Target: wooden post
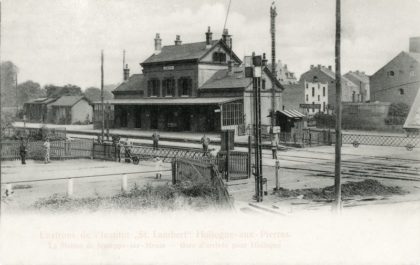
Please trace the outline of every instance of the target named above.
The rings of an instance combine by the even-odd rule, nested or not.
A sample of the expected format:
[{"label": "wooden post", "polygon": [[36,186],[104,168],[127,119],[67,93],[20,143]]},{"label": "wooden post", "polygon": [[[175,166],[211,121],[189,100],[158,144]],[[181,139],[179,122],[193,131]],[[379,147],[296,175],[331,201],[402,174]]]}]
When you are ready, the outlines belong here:
[{"label": "wooden post", "polygon": [[248,153],[247,170],[248,178],[251,178],[251,167],[252,161],[251,163],[252,159],[252,138],[250,134],[248,137]]},{"label": "wooden post", "polygon": [[280,161],[278,160],[276,160],[276,164],[275,168],[276,168],[275,174],[276,180],[276,190],[279,190],[280,186],[279,188],[279,175],[280,165]]},{"label": "wooden post", "polygon": [[102,115],[101,124],[101,141],[105,140],[104,139],[104,123],[105,119],[104,101],[104,54],[102,49],[101,51],[101,117]]},{"label": "wooden post", "polygon": [[73,194],[74,189],[73,188],[73,179],[71,178],[69,178],[67,184],[67,196],[72,196]]},{"label": "wooden post", "polygon": [[225,145],[227,150],[226,151],[226,169],[225,168],[226,176],[226,181],[229,181],[229,176],[230,158],[230,136],[229,131],[225,131],[226,135],[225,139],[226,143],[226,145]]},{"label": "wooden post", "polygon": [[336,90],[336,134],[335,157],[335,196],[336,196],[335,200],[334,211],[341,211],[341,147],[342,143],[341,130],[341,98],[342,94],[341,83],[341,0],[336,0],[336,33],[335,48],[335,52]]},{"label": "wooden post", "polygon": [[128,175],[123,174],[125,175],[122,175],[121,189],[123,192],[127,192],[128,191],[127,176]]}]

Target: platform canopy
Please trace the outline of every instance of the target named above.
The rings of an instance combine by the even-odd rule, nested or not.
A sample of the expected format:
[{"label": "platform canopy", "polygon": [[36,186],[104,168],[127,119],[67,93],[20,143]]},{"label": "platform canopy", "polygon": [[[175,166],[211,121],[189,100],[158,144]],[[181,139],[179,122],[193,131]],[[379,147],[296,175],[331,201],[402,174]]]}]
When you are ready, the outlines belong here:
[{"label": "platform canopy", "polygon": [[[286,110],[276,111],[276,114],[282,114],[289,118],[299,119],[305,117],[305,115],[296,110],[292,110],[294,109],[290,110]],[[271,114],[267,116],[270,117],[271,117]]]},{"label": "platform canopy", "polygon": [[[219,105],[236,101],[243,99],[240,97],[225,97],[223,98],[153,98],[131,99],[119,99],[107,100],[103,103],[108,103],[114,105],[171,105]],[[101,102],[94,102],[94,104],[101,104]]]},{"label": "platform canopy", "polygon": [[420,88],[417,93],[416,97],[412,105],[404,125],[403,128],[406,129],[415,129],[419,130],[420,128]]}]

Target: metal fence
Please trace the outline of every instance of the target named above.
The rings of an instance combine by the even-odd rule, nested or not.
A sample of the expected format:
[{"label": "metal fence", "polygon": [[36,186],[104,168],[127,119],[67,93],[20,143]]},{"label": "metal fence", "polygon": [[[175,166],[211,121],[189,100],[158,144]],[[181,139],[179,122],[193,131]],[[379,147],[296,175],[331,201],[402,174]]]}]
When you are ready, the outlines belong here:
[{"label": "metal fence", "polygon": [[332,145],[332,135],[331,131],[327,130],[301,130],[303,131],[292,132],[294,133],[282,132],[279,135],[279,143],[289,145],[294,145],[304,147],[309,146]]},{"label": "metal fence", "polygon": [[[217,154],[217,160],[216,160],[219,172],[220,172],[224,175],[226,180],[232,180],[245,179],[250,178],[251,174],[250,162],[250,154],[245,152],[231,151],[229,153],[229,159],[228,164],[226,159],[227,153],[226,151],[222,151]],[[227,163],[229,168],[227,169]]]},{"label": "metal fence", "polygon": [[[138,156],[140,160],[145,160],[158,157],[162,159],[165,162],[170,162],[175,158],[180,157],[194,159],[207,159],[206,156],[210,155],[201,150],[202,149],[179,147],[163,147],[155,148],[147,146],[140,146],[132,145],[129,146],[132,155]],[[127,148],[127,146],[124,147]]]},{"label": "metal fence", "polygon": [[[420,145],[420,136],[407,136],[375,135],[371,135],[349,134],[342,134],[342,140],[343,144],[351,144],[355,147],[359,147],[361,145],[384,146],[400,147],[404,147],[408,150],[412,150]],[[335,133],[332,133],[332,142],[335,143]]]}]

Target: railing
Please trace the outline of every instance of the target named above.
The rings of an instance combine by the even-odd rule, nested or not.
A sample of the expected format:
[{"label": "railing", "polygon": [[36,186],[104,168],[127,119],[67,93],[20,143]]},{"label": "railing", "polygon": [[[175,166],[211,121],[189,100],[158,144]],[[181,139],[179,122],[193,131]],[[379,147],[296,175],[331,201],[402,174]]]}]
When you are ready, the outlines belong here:
[{"label": "railing", "polygon": [[279,135],[279,142],[283,144],[304,146],[308,146],[331,145],[332,141],[332,135],[330,131],[324,130],[320,131],[316,130],[317,131],[309,130],[302,130],[304,131],[299,131],[291,133],[285,132],[281,132]]},{"label": "railing", "polygon": [[[362,145],[385,146],[400,147],[404,147],[408,150],[412,150],[420,145],[420,136],[402,136],[380,135],[371,135],[349,134],[342,134],[342,144],[351,144],[355,147]],[[335,143],[335,133],[332,133],[332,142]]]}]

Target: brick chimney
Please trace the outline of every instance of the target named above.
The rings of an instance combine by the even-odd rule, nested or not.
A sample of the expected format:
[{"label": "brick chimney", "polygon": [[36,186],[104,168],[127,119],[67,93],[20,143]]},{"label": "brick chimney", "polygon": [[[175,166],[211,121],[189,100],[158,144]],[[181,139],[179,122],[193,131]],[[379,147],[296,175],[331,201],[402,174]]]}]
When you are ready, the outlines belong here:
[{"label": "brick chimney", "polygon": [[228,75],[231,76],[233,75],[234,62],[233,60],[229,60],[228,63]]},{"label": "brick chimney", "polygon": [[328,68],[331,72],[332,70],[332,66],[330,65],[328,65]]},{"label": "brick chimney", "polygon": [[212,37],[212,33],[209,25],[208,27],[208,31],[205,33],[206,37],[206,49],[212,48],[211,47]]},{"label": "brick chimney", "polygon": [[266,55],[267,54],[263,53],[262,65],[264,66],[268,66],[267,65],[268,60],[266,59]]},{"label": "brick chimney", "polygon": [[128,80],[129,78],[130,69],[128,68],[128,64],[126,64],[124,69],[123,70],[123,77],[124,81]]},{"label": "brick chimney", "polygon": [[223,32],[222,38],[223,40],[230,49],[232,49],[232,39],[230,34],[229,36],[228,29],[224,29]]},{"label": "brick chimney", "polygon": [[162,39],[160,38],[160,34],[158,33],[156,33],[156,36],[154,40],[155,42],[154,47],[155,45],[155,52],[153,53],[158,54],[161,52],[162,44]]},{"label": "brick chimney", "polygon": [[176,40],[174,42],[176,46],[178,46],[182,44],[182,42],[180,38],[180,35],[176,35]]},{"label": "brick chimney", "polygon": [[420,37],[411,37],[409,41],[409,52],[414,53],[420,53]]}]

